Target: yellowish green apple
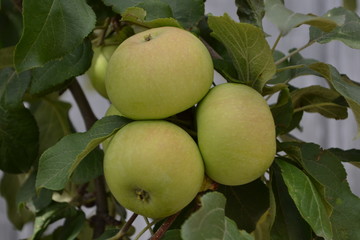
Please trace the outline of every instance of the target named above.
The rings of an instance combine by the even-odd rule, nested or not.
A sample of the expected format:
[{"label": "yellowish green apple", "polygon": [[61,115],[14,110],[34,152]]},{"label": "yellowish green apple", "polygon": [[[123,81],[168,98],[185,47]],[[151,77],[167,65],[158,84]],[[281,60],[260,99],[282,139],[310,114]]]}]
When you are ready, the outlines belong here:
[{"label": "yellowish green apple", "polygon": [[89,78],[93,86],[98,93],[104,97],[107,98],[107,94],[105,86],[105,79],[107,67],[111,56],[116,49],[118,47],[115,45],[106,45],[98,47],[93,47],[94,54],[92,60],[91,66],[87,72]]},{"label": "yellowish green apple", "polygon": [[274,121],[271,112],[267,103],[259,93],[249,86],[233,83],[224,83],[212,88],[206,97],[202,100],[198,106],[196,114],[197,121],[198,141],[199,147],[204,160],[206,173],[210,178],[219,183],[226,185],[240,185],[248,183],[256,179],[265,173],[273,161],[276,150],[276,141]]},{"label": "yellowish green apple", "polygon": [[204,177],[204,167],[201,155],[197,145],[190,135],[178,126],[169,122],[162,120],[150,120],[146,121],[135,121],[128,124],[119,130],[110,142],[104,157],[104,173],[109,189],[122,206],[134,212],[147,217],[156,219],[165,217],[174,214],[190,203],[195,197],[199,191],[202,185]]},{"label": "yellowish green apple", "polygon": [[152,119],[162,119],[171,116],[187,109],[193,106],[205,96],[211,86],[213,79],[213,65],[211,57],[207,49],[201,41],[191,33],[183,29],[172,27],[161,27],[147,30],[136,34],[130,37],[120,44],[112,56],[109,62],[106,78],[106,88],[110,100],[115,107],[128,118],[139,120]]}]

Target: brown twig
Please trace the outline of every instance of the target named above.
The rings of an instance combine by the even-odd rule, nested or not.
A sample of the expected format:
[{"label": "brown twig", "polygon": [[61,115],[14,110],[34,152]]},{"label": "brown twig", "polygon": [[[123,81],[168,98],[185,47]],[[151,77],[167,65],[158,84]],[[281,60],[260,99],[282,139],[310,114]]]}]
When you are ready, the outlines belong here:
[{"label": "brown twig", "polygon": [[126,235],[136,218],[137,218],[138,214],[134,213],[133,213],[131,217],[129,219],[117,234],[113,237],[108,240],[120,240]]},{"label": "brown twig", "polygon": [[180,210],[179,212],[175,214],[168,217],[165,221],[155,233],[150,239],[151,240],[158,240],[162,238],[165,233],[170,227],[176,219],[180,213]]},{"label": "brown twig", "polygon": [[[106,225],[106,220],[108,216],[108,209],[107,198],[105,188],[105,181],[103,175],[94,180],[95,188],[95,192],[96,200],[95,198],[96,210],[96,214],[93,219],[94,233],[94,238],[98,237],[104,232]],[[96,116],[92,110],[88,101],[81,87],[75,78],[69,88],[79,108],[85,123],[86,129],[89,130],[97,120]]]}]

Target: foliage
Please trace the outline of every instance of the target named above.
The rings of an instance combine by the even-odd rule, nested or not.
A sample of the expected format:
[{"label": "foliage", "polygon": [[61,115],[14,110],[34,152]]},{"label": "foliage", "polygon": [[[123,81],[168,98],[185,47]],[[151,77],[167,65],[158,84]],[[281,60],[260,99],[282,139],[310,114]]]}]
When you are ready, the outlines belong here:
[{"label": "foliage", "polygon": [[[278,150],[274,163],[263,178],[242,186],[222,186],[209,180],[203,190],[192,203],[176,215],[149,223],[147,227],[156,232],[151,239],[234,239],[241,240],[264,239],[296,239],[355,240],[360,239],[360,199],[351,192],[342,162],[349,162],[359,167],[360,149],[343,150],[339,148],[323,149],[318,145],[291,138],[291,132],[300,126],[304,113],[317,113],[327,118],[347,119],[349,110],[353,112],[360,130],[360,85],[327,63],[303,57],[300,52],[316,43],[325,44],[332,41],[340,41],[357,52],[360,47],[360,17],[354,12],[356,1],[344,1],[344,7],[333,8],[322,16],[300,14],[288,9],[281,0],[235,0],[240,21],[224,16],[205,15],[203,0],[131,0],[121,1],[51,0],[47,1],[31,0],[21,1],[1,0],[0,5],[0,39],[0,170],[4,172],[1,182],[0,191],[7,203],[9,219],[18,230],[27,222],[34,221],[34,230],[29,239],[89,239],[89,236],[99,239],[107,239],[115,236],[130,239],[136,214],[128,219],[124,208],[117,203],[109,193],[104,182],[102,168],[103,151],[98,145],[130,121],[124,117],[112,116],[96,119],[77,81],[77,77],[85,73],[90,66],[93,53],[91,45],[113,44],[118,44],[136,31],[163,26],[173,26],[186,29],[202,39],[211,54],[215,69],[226,81],[250,85],[267,98],[277,94],[277,101],[270,106],[275,121],[278,140]],[[286,53],[277,50],[277,42],[300,25],[307,25],[309,32],[309,42]],[[75,132],[69,114],[70,104],[62,101],[61,96],[66,90],[71,92],[82,111],[88,131],[81,133]],[[295,88],[291,81],[303,75],[313,75],[325,79],[329,86],[314,85],[303,88]],[[193,109],[167,119],[194,133]],[[269,46],[262,22],[264,16],[279,28],[279,36],[274,46]],[[50,225],[61,219],[65,221],[52,232],[46,231]],[[84,208],[95,208],[90,216],[85,214]]]}]

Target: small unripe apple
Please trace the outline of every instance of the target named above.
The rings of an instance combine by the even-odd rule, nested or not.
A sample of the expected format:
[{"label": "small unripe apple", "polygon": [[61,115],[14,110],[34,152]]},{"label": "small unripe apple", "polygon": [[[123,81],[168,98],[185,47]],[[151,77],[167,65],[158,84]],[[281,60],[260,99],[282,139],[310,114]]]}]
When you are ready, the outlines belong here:
[{"label": "small unripe apple", "polygon": [[198,142],[199,147],[204,160],[206,173],[209,177],[219,183],[226,185],[239,185],[248,183],[256,179],[265,173],[273,161],[276,150],[276,141],[274,121],[269,107],[267,103],[259,93],[252,88],[246,85],[231,83],[224,83],[213,88],[198,106],[196,116],[197,120]]},{"label": "small unripe apple", "polygon": [[204,177],[204,168],[202,158],[197,145],[190,135],[178,126],[169,122],[162,120],[150,120],[146,121],[135,121],[128,124],[119,130],[110,142],[104,157],[104,173],[109,189],[121,205],[130,210],[141,215],[151,218],[162,218],[174,214],[190,203],[195,197],[199,191],[202,185]]},{"label": "small unripe apple", "polygon": [[115,107],[128,118],[139,120],[152,119],[162,119],[174,115],[187,109],[193,106],[205,96],[212,84],[214,71],[211,57],[207,49],[201,41],[191,33],[183,29],[172,27],[161,27],[148,30],[135,34],[121,43],[110,59],[106,79],[106,86],[108,95],[110,100]]},{"label": "small unripe apple", "polygon": [[118,46],[114,45],[104,45],[106,46],[93,47],[94,54],[92,60],[91,66],[87,72],[89,78],[93,86],[98,93],[104,97],[107,98],[107,94],[105,86],[105,79],[107,67],[111,56]]}]

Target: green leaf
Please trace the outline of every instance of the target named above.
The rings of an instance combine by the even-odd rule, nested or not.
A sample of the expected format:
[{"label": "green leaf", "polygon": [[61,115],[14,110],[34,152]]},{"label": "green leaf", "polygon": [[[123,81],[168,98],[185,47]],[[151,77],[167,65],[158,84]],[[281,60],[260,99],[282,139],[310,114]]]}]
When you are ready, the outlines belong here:
[{"label": "green leaf", "polygon": [[182,240],[181,236],[181,232],[180,229],[171,229],[173,230],[168,230],[163,237],[162,240]]},{"label": "green leaf", "polygon": [[71,133],[71,128],[68,114],[71,107],[71,104],[62,101],[58,99],[60,97],[55,93],[41,98],[35,101],[31,102],[30,110],[31,110],[36,120],[39,127],[39,151],[41,155],[47,148],[52,146],[59,141],[62,137]]},{"label": "green leaf", "polygon": [[360,19],[358,15],[354,12],[341,7],[335,8],[327,12],[324,16],[337,22],[339,26],[329,32],[322,32],[315,28],[310,28],[310,41],[316,41],[319,43],[324,44],[334,40],[337,40],[342,42],[351,48],[360,49]]},{"label": "green leaf", "polygon": [[15,48],[14,46],[12,46],[5,48],[1,48],[0,51],[0,70],[4,68],[11,67],[13,66],[13,56]]},{"label": "green leaf", "polygon": [[128,9],[123,13],[122,17],[122,21],[131,23],[147,28],[153,28],[165,26],[170,26],[177,27],[181,28],[181,25],[173,18],[159,18],[149,21],[146,20],[147,13],[144,9],[137,7],[132,7]]},{"label": "green leaf", "polygon": [[30,210],[33,212],[37,212],[46,207],[52,202],[52,197],[53,193],[54,192],[47,189],[42,189],[38,192],[36,192],[35,185],[36,176],[36,172],[32,172],[30,175],[22,185],[17,193],[16,200],[16,204],[21,210],[21,208],[25,208]]},{"label": "green leaf", "polygon": [[264,0],[237,0],[235,1],[237,8],[237,15],[238,15],[241,22],[244,22],[252,24],[262,28],[262,20],[265,14],[264,6]]},{"label": "green leaf", "polygon": [[293,104],[296,112],[298,111],[315,112],[319,113],[325,117],[329,118],[333,118],[337,120],[341,119],[345,119],[348,117],[347,110],[347,106],[341,105],[336,102],[340,100],[341,96],[339,93],[334,90],[330,89],[317,85],[310,86],[295,90],[291,93]]},{"label": "green leaf", "polygon": [[266,18],[270,20],[271,22],[277,26],[283,36],[290,32],[294,28],[299,26],[303,24],[307,24],[313,26],[317,28],[321,31],[328,32],[332,30],[337,26],[336,22],[335,22],[328,18],[324,17],[320,17],[312,15],[307,15],[299,13],[295,13],[285,7],[283,2],[280,0],[265,0],[265,14]]},{"label": "green leaf", "polygon": [[271,230],[271,240],[312,240],[312,231],[310,227],[300,214],[294,202],[290,196],[281,174],[280,170],[277,165],[273,165],[272,169],[272,177],[271,181],[272,185],[271,189],[273,190],[274,195],[276,203],[276,212],[275,221]]},{"label": "green leaf", "polygon": [[221,193],[217,192],[210,192],[201,197],[201,208],[194,213],[186,220],[181,229],[181,236],[183,240],[203,240],[207,239],[232,240],[244,240],[251,239],[248,234],[240,232],[237,228],[235,223],[231,220],[225,216],[225,205],[226,199]]},{"label": "green leaf", "polygon": [[54,201],[54,203],[50,205],[46,208],[39,212],[36,216],[36,217],[34,225],[34,231],[30,239],[31,240],[36,240],[40,239],[42,235],[46,230],[50,224],[58,220],[63,218],[68,219],[77,219],[79,215],[85,214],[81,211],[76,210],[75,207],[72,206],[66,203],[55,203]]},{"label": "green leaf", "polygon": [[22,29],[22,17],[21,10],[20,10],[15,6],[15,2],[11,0],[2,0],[0,4],[0,26],[2,26],[0,29],[0,48],[3,48],[13,46],[19,41],[21,35]]},{"label": "green leaf", "polygon": [[61,58],[69,53],[82,42],[85,37],[91,32],[95,25],[95,15],[93,11],[87,4],[85,0],[51,0],[47,1],[29,0],[23,2],[24,30],[19,43],[17,44],[15,52],[15,65],[18,72],[41,66],[52,60]]},{"label": "green leaf", "polygon": [[162,0],[169,4],[172,10],[174,18],[180,22],[183,27],[189,29],[194,26],[197,25],[199,21],[203,18],[205,9],[204,1],[202,0]]},{"label": "green leaf", "polygon": [[333,86],[336,91],[344,97],[355,114],[356,119],[358,126],[358,134],[360,134],[360,93],[359,95],[360,89],[360,85],[357,84],[349,79],[345,76],[340,75],[340,73],[332,66],[328,64],[322,63],[316,63],[309,65],[309,68],[317,72],[329,82]]},{"label": "green leaf", "polygon": [[[154,20],[158,18],[165,18],[162,20],[156,20],[159,21],[163,21],[162,25],[158,23],[154,26],[151,25],[148,27],[165,26],[172,24],[167,26],[174,26],[174,23],[165,23],[171,21],[165,20],[169,17],[173,17],[182,24],[177,24],[177,27],[182,27],[189,28],[197,24],[204,15],[204,0],[153,0],[149,1],[141,0],[119,1],[115,0],[104,0],[104,2],[107,6],[111,6],[114,11],[121,14],[123,17],[125,12],[129,11],[128,7],[129,8],[137,7],[138,8],[143,8],[147,16],[147,20]],[[164,4],[166,4],[171,7],[172,16],[165,16],[170,14],[169,13]],[[163,9],[160,12],[159,9]]]},{"label": "green leaf", "polygon": [[242,82],[251,86],[260,92],[267,81],[271,79],[274,74],[276,69],[270,48],[261,29],[250,24],[246,23],[237,23],[230,18],[226,13],[225,15],[221,17],[209,16],[208,22],[210,27],[213,31],[212,36],[223,43],[231,57],[238,74],[238,79]]},{"label": "green leaf", "polygon": [[239,229],[243,229],[248,232],[252,232],[256,229],[256,224],[260,218],[269,207],[269,194],[268,189],[260,179],[244,185],[236,186],[220,186],[218,190],[219,192],[223,193],[226,198],[225,215],[235,221]]},{"label": "green leaf", "polygon": [[322,237],[325,239],[332,239],[332,230],[329,216],[326,208],[319,193],[309,177],[299,169],[293,165],[286,162],[286,161],[278,159],[276,162],[279,167],[280,167],[284,181],[288,189],[290,195],[294,201],[299,211],[302,216],[309,224],[317,235]]},{"label": "green leaf", "polygon": [[293,107],[292,100],[290,96],[290,93],[288,88],[284,88],[280,93],[278,97],[277,102],[276,104],[271,106],[271,110],[274,120],[276,128],[276,134],[279,135],[285,134],[291,130],[290,128],[293,118]]},{"label": "green leaf", "polygon": [[357,0],[343,0],[343,4],[344,8],[345,8],[352,11],[356,11],[357,7]]},{"label": "green leaf", "polygon": [[58,228],[54,231],[53,238],[55,240],[65,240],[63,239],[70,240],[76,240],[83,227],[85,223],[86,219],[84,212],[78,211],[79,212],[75,215],[67,218],[66,219],[63,225]]},{"label": "green leaf", "polygon": [[96,148],[91,152],[83,159],[75,170],[71,178],[72,181],[77,184],[83,184],[90,181],[99,176],[103,174],[103,159],[104,155],[103,151],[98,148]]},{"label": "green leaf", "polygon": [[345,150],[338,148],[331,148],[327,150],[329,151],[333,154],[339,159],[343,162],[360,162],[360,150],[358,149],[353,149]]},{"label": "green leaf", "polygon": [[21,186],[23,182],[23,175],[17,175],[9,174],[5,173],[2,178],[0,184],[0,192],[1,196],[5,199],[6,203],[6,209],[8,218],[15,227],[16,229],[21,230],[26,223],[33,220],[34,216],[28,209],[24,208],[19,209],[16,203],[16,197],[17,193]]},{"label": "green leaf", "polygon": [[48,93],[52,91],[62,89],[64,84],[71,78],[83,74],[90,67],[93,54],[92,55],[91,44],[90,40],[85,40],[85,41],[65,56],[59,60],[54,60],[49,62],[42,67],[34,69],[32,72],[32,79],[29,91],[30,94],[43,95],[44,93]]},{"label": "green leaf", "polygon": [[1,70],[0,71],[0,103],[2,107],[7,108],[14,108],[19,107],[22,103],[23,97],[28,86],[30,82],[30,76],[29,72],[25,72],[18,75],[12,68],[6,68]]},{"label": "green leaf", "polygon": [[290,156],[296,158],[302,165],[308,174],[315,179],[318,183],[324,187],[325,198],[332,207],[333,209],[331,217],[332,228],[334,240],[353,240],[360,239],[360,230],[359,226],[360,220],[360,199],[352,193],[346,179],[346,172],[339,158],[330,151],[321,149],[318,145],[310,143],[292,143],[292,148],[296,151],[289,152]]},{"label": "green leaf", "polygon": [[97,146],[117,130],[126,125],[131,120],[118,116],[109,116],[101,119],[96,122],[89,131],[82,133],[75,133],[64,137],[55,145],[44,152],[40,157],[38,173],[36,181],[36,189],[45,188],[53,190],[62,190],[72,174],[81,161]]}]

